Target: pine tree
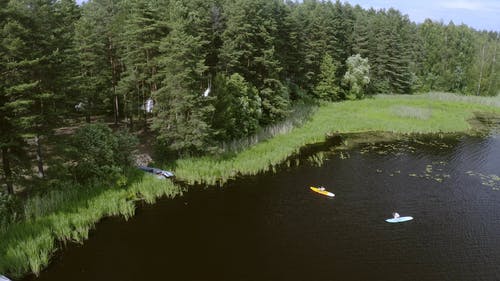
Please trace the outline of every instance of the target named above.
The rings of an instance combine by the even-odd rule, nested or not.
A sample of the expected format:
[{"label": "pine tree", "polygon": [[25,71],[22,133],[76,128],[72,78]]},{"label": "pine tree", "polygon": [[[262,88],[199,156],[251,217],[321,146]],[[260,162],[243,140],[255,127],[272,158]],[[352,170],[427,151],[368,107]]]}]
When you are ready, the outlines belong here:
[{"label": "pine tree", "polygon": [[[371,10],[368,13],[369,16],[367,20],[370,24],[368,51],[365,47],[358,47],[354,48],[362,51],[367,54],[371,65],[373,82],[370,85],[369,93],[389,93],[406,94],[411,93],[413,79],[413,75],[410,68],[413,55],[412,47],[410,46],[411,40],[411,25],[407,17],[403,16],[396,10],[390,9],[387,11],[383,10],[378,12]],[[361,33],[354,40],[365,40]],[[360,19],[358,14],[358,21],[364,21],[364,19]],[[358,32],[365,32],[362,30]],[[362,29],[358,27],[358,30]]]},{"label": "pine tree", "polygon": [[262,101],[262,115],[261,124],[268,124],[282,119],[287,115],[289,107],[289,100],[288,91],[279,79],[282,70],[276,55],[276,40],[277,26],[276,21],[273,17],[274,13],[279,6],[278,1],[272,1],[260,0],[256,1],[244,0],[239,0],[232,2],[226,2],[224,9],[226,21],[226,29],[222,35],[223,43],[220,54],[221,69],[229,75],[236,73],[241,74],[245,79],[258,88],[260,97]]},{"label": "pine tree", "polygon": [[[130,119],[132,125],[136,109],[141,108],[153,92],[157,91],[161,83],[158,71],[159,67],[160,49],[159,51],[160,40],[168,35],[169,31],[167,20],[163,17],[169,4],[165,1],[149,1],[135,0],[128,3],[124,26],[124,30],[120,44],[122,47],[121,53],[123,65],[125,70],[118,85],[117,93],[121,97],[123,105],[123,114]],[[139,113],[139,116],[144,115]]]},{"label": "pine tree", "polygon": [[82,11],[82,15],[76,26],[75,36],[77,52],[79,57],[80,65],[80,71],[77,77],[79,81],[80,102],[84,103],[87,122],[90,122],[90,116],[96,112],[114,112],[115,124],[118,120],[119,108],[119,103],[116,89],[120,78],[121,70],[121,63],[118,56],[119,42],[118,34],[120,33],[123,26],[122,8],[123,2],[120,0],[94,0],[83,5]]},{"label": "pine tree", "polygon": [[54,19],[55,23],[54,31],[55,42],[55,46],[58,50],[56,60],[57,65],[54,68],[56,79],[52,82],[56,84],[57,91],[64,93],[64,97],[59,101],[66,104],[66,107],[69,107],[74,110],[75,101],[68,97],[69,93],[74,92],[77,88],[74,78],[78,73],[78,67],[74,67],[78,65],[75,43],[75,26],[81,15],[81,12],[79,7],[74,0],[62,0],[55,3]]},{"label": "pine tree", "polygon": [[171,33],[159,43],[162,56],[160,61],[162,78],[162,85],[154,95],[157,104],[156,115],[153,120],[153,128],[157,133],[157,141],[168,150],[183,153],[195,153],[206,150],[211,134],[211,130],[208,120],[209,115],[213,110],[206,102],[202,96],[203,90],[200,86],[207,68],[205,61],[206,54],[204,48],[207,43],[201,39],[202,37],[196,29],[208,14],[203,9],[195,10],[189,10],[183,0],[172,1],[169,8]]},{"label": "pine tree", "polygon": [[320,71],[320,64],[325,52],[330,54],[332,53],[333,31],[330,27],[329,20],[325,4],[314,0],[315,1],[305,1],[303,5],[299,7],[297,16],[300,16],[300,28],[303,32],[304,43],[303,44],[304,60],[300,63],[304,65],[304,86],[307,91],[312,92],[319,79],[318,75]]},{"label": "pine tree", "polygon": [[278,78],[280,69],[278,62],[275,56],[275,39],[273,35],[276,31],[276,23],[272,15],[272,10],[271,1],[257,0],[259,1],[241,0],[235,1],[228,1],[224,7],[224,16],[226,20],[226,28],[222,36],[223,43],[220,56],[222,70],[228,73],[239,73],[247,80],[258,88],[262,88],[264,83],[264,79],[271,78]]},{"label": "pine tree", "polygon": [[[333,31],[332,33],[333,39],[332,48],[333,48],[331,56],[335,62],[340,62],[337,72],[337,78],[341,78],[346,71],[347,67],[344,63],[352,53],[353,39],[353,35],[355,20],[354,12],[351,6],[347,3],[343,4],[338,0],[334,3],[331,8],[332,19],[328,21]],[[330,6],[329,1],[327,6]]]},{"label": "pine tree", "polygon": [[370,42],[373,42],[373,39],[371,37],[371,31],[370,27],[371,25],[370,21],[372,16],[369,14],[359,6],[355,6],[355,21],[353,29],[353,44],[352,46],[353,52],[359,54],[364,57],[368,57],[370,52]]},{"label": "pine tree", "polygon": [[307,1],[292,10],[290,17],[296,28],[293,39],[300,48],[295,57],[295,63],[299,68],[296,76],[300,78],[301,86],[312,92],[319,81],[320,65],[325,54],[329,54],[338,65],[336,75],[339,80],[345,71],[345,67],[344,62],[351,53],[354,16],[352,9],[349,5],[344,5],[338,1],[334,3],[328,2],[314,1]]},{"label": "pine tree", "polygon": [[326,54],[323,59],[320,69],[321,71],[320,76],[320,80],[318,84],[315,89],[315,96],[319,99],[323,100],[336,101],[340,100],[340,89],[338,80],[336,76],[336,70],[337,68],[331,56]]},{"label": "pine tree", "polygon": [[110,97],[109,91],[111,78],[112,74],[108,66],[106,47],[105,27],[103,25],[101,19],[105,16],[104,12],[97,2],[90,2],[83,5],[82,10],[82,15],[75,27],[75,45],[79,63],[79,72],[76,78],[79,84],[77,97],[80,106],[85,113],[87,122],[91,122],[91,117],[96,111],[101,110],[105,99]]},{"label": "pine tree", "polygon": [[293,3],[287,3],[288,11],[287,11],[281,27],[281,41],[286,41],[283,47],[277,49],[277,55],[283,68],[282,77],[296,90],[291,93],[292,100],[297,100],[301,98],[302,92],[304,92],[308,87],[306,75],[307,68],[305,64],[307,50],[306,45],[306,31],[304,30],[305,20],[303,9],[302,10],[303,4]]},{"label": "pine tree", "polygon": [[59,1],[47,0],[23,0],[19,3],[23,6],[22,12],[28,19],[25,25],[31,33],[26,42],[32,46],[28,56],[39,61],[29,68],[30,75],[29,79],[37,82],[37,86],[30,91],[31,105],[29,110],[31,115],[31,126],[28,130],[26,136],[31,135],[34,139],[39,178],[45,176],[44,166],[45,158],[44,148],[47,143],[48,137],[52,136],[53,129],[62,124],[67,107],[66,94],[71,89],[67,85],[71,83],[69,79],[75,62],[72,50],[73,46],[74,24],[79,15],[78,8],[75,2],[70,0]]},{"label": "pine tree", "polygon": [[1,35],[0,47],[1,53],[0,74],[0,127],[2,132],[0,136],[0,145],[2,156],[3,176],[9,193],[14,194],[13,186],[16,175],[16,171],[25,160],[27,146],[24,136],[31,129],[35,117],[30,112],[34,103],[31,93],[36,93],[39,83],[32,74],[34,70],[40,63],[40,58],[32,55],[30,29],[31,20],[26,3],[12,1],[8,3],[2,2],[0,19],[3,27],[0,31]]},{"label": "pine tree", "polygon": [[400,12],[393,9],[390,9],[387,14],[389,25],[392,27],[388,34],[390,48],[388,49],[389,59],[386,67],[387,75],[389,78],[391,88],[391,92],[399,94],[410,94],[411,90],[412,76],[410,72],[411,46],[409,46],[409,31],[410,23],[408,18],[401,15]]}]

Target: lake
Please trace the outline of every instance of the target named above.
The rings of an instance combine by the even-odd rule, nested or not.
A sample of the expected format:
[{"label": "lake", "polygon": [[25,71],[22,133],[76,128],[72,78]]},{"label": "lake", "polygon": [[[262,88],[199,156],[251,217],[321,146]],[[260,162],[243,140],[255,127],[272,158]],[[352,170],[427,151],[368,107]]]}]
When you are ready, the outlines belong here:
[{"label": "lake", "polygon": [[[309,280],[313,281],[332,280],[500,280],[500,133],[492,133],[481,137],[466,136],[402,138],[396,141],[359,144],[344,150],[328,146],[322,147],[316,162],[308,153],[300,157],[300,164],[256,176],[239,178],[222,187],[192,188],[183,197],[172,200],[161,200],[155,205],[138,207],[136,216],[126,222],[120,218],[109,218],[100,222],[83,245],[70,245],[56,255],[51,264],[38,278],[29,277],[25,280],[119,281],[148,280],[218,280]],[[385,222],[395,210],[402,216],[413,216],[414,220],[393,225]],[[323,185],[337,196],[328,198],[311,191],[308,187]]]}]

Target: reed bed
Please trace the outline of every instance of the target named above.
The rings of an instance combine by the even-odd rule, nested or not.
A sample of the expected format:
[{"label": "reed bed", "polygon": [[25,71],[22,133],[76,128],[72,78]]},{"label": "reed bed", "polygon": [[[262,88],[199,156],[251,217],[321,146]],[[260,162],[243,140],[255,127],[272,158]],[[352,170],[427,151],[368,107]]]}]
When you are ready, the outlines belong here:
[{"label": "reed bed", "polygon": [[311,116],[316,110],[317,106],[314,104],[301,103],[294,106],[290,115],[286,120],[268,126],[259,130],[256,134],[240,139],[229,142],[223,143],[220,146],[220,151],[226,154],[233,153],[237,153],[249,148],[250,147],[264,141],[272,138],[278,135],[289,133],[294,128],[300,126],[309,120]]},{"label": "reed bed", "polygon": [[452,93],[440,92],[431,92],[429,93],[425,93],[413,95],[377,95],[376,98],[383,99],[419,99],[434,100],[443,101],[458,102],[472,104],[478,104],[488,106],[496,107],[500,107],[500,96],[487,97],[477,96],[461,95]]},{"label": "reed bed", "polygon": [[395,106],[391,108],[393,112],[396,116],[410,118],[426,120],[430,118],[432,115],[432,110],[424,108],[413,107],[407,106]]},{"label": "reed bed", "polygon": [[49,262],[51,257],[58,245],[57,240],[61,243],[74,242],[81,243],[88,238],[89,232],[103,217],[116,216],[122,216],[127,220],[135,214],[135,201],[142,200],[153,204],[158,197],[175,197],[182,193],[181,189],[169,180],[161,180],[146,174],[140,181],[131,184],[125,188],[107,188],[101,185],[96,185],[63,191],[54,191],[44,196],[37,196],[28,200],[25,207],[25,213],[26,217],[24,221],[8,226],[0,235],[0,273],[7,273],[14,277],[19,277],[28,272],[39,273]]}]

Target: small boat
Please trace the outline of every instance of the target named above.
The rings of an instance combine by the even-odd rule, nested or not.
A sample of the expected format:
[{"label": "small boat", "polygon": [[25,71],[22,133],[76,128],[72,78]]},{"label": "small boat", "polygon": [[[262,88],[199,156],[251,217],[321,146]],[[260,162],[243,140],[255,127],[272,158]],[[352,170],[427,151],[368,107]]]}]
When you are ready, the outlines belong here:
[{"label": "small boat", "polygon": [[328,191],[327,191],[323,188],[314,187],[310,187],[311,190],[318,193],[326,196],[333,197],[336,195],[332,193]]},{"label": "small boat", "polygon": [[157,175],[158,177],[167,178],[172,177],[174,176],[173,172],[168,171],[150,167],[142,166],[138,166],[139,169],[144,171],[150,173]]},{"label": "small boat", "polygon": [[0,281],[12,281],[6,277],[2,275],[0,275]]},{"label": "small boat", "polygon": [[397,223],[404,222],[408,221],[413,220],[413,217],[409,216],[404,216],[406,217],[401,217],[386,219],[385,221],[389,223]]}]

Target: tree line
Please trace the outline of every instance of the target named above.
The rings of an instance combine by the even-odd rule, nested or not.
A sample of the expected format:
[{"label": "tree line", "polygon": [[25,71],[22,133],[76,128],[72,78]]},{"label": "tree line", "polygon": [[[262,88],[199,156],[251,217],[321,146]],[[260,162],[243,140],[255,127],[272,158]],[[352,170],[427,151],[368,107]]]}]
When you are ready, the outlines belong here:
[{"label": "tree line", "polygon": [[500,42],[499,32],[475,30],[465,25],[446,24],[429,20],[418,25],[396,10],[368,10],[347,3],[311,0],[298,2],[274,0],[91,0],[80,6],[73,0],[0,0],[0,145],[2,161],[1,180],[11,194],[15,182],[32,174],[32,162],[39,178],[46,178],[47,161],[63,161],[54,153],[47,159],[47,150],[57,151],[55,129],[77,123],[80,119],[90,123],[99,115],[134,129],[142,128],[152,135],[165,154],[181,156],[211,152],[217,144],[251,135],[261,127],[286,119],[293,105],[300,102],[335,101],[360,98],[378,93],[395,94],[411,94],[416,92],[443,91],[472,95],[491,96],[498,94],[500,83],[500,65],[497,60]]}]

